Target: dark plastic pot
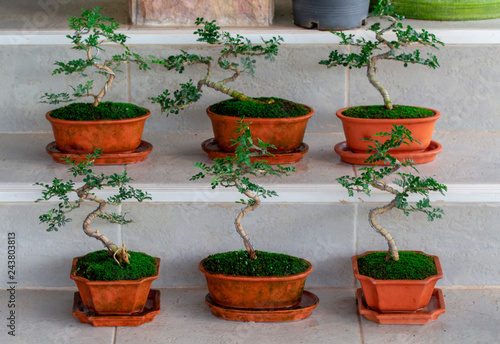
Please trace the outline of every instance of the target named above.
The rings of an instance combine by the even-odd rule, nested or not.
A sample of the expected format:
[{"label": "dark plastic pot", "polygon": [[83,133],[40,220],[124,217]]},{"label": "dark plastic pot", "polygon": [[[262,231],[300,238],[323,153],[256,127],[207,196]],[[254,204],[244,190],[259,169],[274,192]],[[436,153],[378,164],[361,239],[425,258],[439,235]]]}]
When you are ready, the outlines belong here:
[{"label": "dark plastic pot", "polygon": [[343,30],[357,28],[363,24],[367,17],[370,0],[293,0],[293,5],[294,23],[299,26],[307,28],[312,28],[316,27],[320,30]]}]

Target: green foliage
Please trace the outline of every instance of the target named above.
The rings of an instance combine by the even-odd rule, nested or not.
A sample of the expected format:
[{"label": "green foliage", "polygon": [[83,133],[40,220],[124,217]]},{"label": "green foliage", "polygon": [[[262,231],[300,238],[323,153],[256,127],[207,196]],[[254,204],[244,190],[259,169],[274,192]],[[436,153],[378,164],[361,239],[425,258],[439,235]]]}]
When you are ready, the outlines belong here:
[{"label": "green foliage", "polygon": [[285,118],[302,116],[307,114],[310,110],[301,104],[295,103],[284,99],[263,97],[264,98],[257,98],[258,102],[242,101],[234,99],[229,99],[215,104],[210,107],[211,111],[217,114],[227,116],[253,118]]},{"label": "green foliage", "polygon": [[[111,76],[115,77],[120,65],[126,63],[134,63],[142,70],[149,69],[146,60],[138,54],[131,51],[126,45],[127,36],[123,34],[114,32],[119,28],[119,24],[112,18],[105,17],[100,14],[102,8],[96,7],[92,9],[82,10],[81,17],[68,17],[68,27],[75,32],[71,35],[65,36],[70,39],[73,45],[72,49],[84,51],[85,57],[65,62],[59,61],[54,62],[57,67],[52,74],[62,74],[69,75],[75,73],[85,78],[89,76],[88,68],[95,68],[97,73],[103,75],[108,79],[107,84],[101,91],[101,95],[90,94],[95,80],[88,80],[85,84],[81,84],[77,86],[70,86],[73,90],[72,94],[64,93],[46,93],[41,98],[42,103],[58,104],[62,102],[70,102],[82,97],[90,96],[94,98],[94,106],[97,106],[100,100],[108,90],[112,81]],[[124,49],[123,53],[117,55],[113,55],[108,58],[101,56],[106,51],[103,47],[103,43],[113,43],[120,46]]]},{"label": "green foliage", "polygon": [[425,118],[430,117],[435,115],[434,111],[424,108],[408,106],[396,105],[395,104],[392,110],[388,110],[385,106],[379,105],[371,105],[367,106],[359,106],[351,107],[345,110],[342,114],[348,117],[359,118],[384,119],[397,119],[420,118]]},{"label": "green foliage", "polygon": [[[409,26],[404,27],[401,21],[405,18],[394,13],[389,0],[379,0],[379,2],[371,14],[372,17],[376,17],[387,20],[387,26],[382,26],[380,22],[375,23],[366,29],[376,36],[372,39],[368,39],[364,37],[357,37],[353,34],[346,34],[342,32],[330,31],[341,39],[340,45],[344,45],[357,47],[359,51],[350,53],[340,53],[337,49],[331,52],[328,59],[319,61],[319,64],[324,65],[328,68],[339,66],[349,67],[349,69],[356,68],[367,68],[369,72],[367,74],[370,81],[384,97],[384,92],[388,98],[387,92],[380,83],[374,81],[373,76],[378,70],[375,66],[378,60],[390,60],[402,62],[405,67],[411,64],[418,64],[427,66],[433,69],[439,68],[439,64],[436,56],[429,52],[426,57],[422,57],[420,51],[417,49],[409,53],[405,51],[401,52],[403,48],[407,48],[412,45],[417,44],[438,49],[438,45],[444,46],[444,43],[436,38],[436,36],[423,29],[418,31]],[[389,39],[383,36],[390,30],[396,37],[396,39]]]},{"label": "green foliage", "polygon": [[234,36],[224,31],[217,25],[215,20],[207,21],[202,18],[197,18],[196,25],[203,26],[194,32],[198,37],[198,41],[207,43],[216,46],[221,46],[220,55],[216,62],[221,69],[234,73],[226,79],[215,81],[210,80],[212,73],[212,58],[189,53],[183,50],[177,55],[172,55],[166,58],[160,58],[150,57],[152,63],[160,64],[168,70],[175,70],[180,73],[184,72],[186,65],[203,64],[207,67],[207,75],[197,82],[197,86],[193,85],[191,80],[187,83],[180,85],[181,89],[173,93],[173,98],[169,98],[171,94],[167,88],[160,96],[150,98],[153,103],[159,103],[163,112],[176,113],[200,99],[203,86],[207,86],[230,96],[236,99],[254,101],[243,94],[227,87],[226,83],[233,81],[240,75],[244,73],[253,76],[255,72],[256,61],[253,57],[264,56],[265,60],[273,61],[278,52],[279,45],[283,41],[282,37],[273,37],[268,40],[262,39],[262,44],[253,44],[249,39],[238,34]]},{"label": "green foliage", "polygon": [[209,272],[217,274],[244,276],[286,276],[303,272],[309,268],[309,264],[299,258],[283,254],[260,251],[256,251],[259,259],[251,259],[245,250],[236,251],[221,253],[209,256],[202,261],[202,266]]},{"label": "green foliage", "polygon": [[412,252],[400,251],[399,261],[386,260],[387,252],[373,252],[357,259],[359,274],[371,277],[378,280],[422,280],[426,278],[437,274],[437,270],[433,258],[420,253]]},{"label": "green foliage", "polygon": [[101,102],[98,106],[94,106],[90,103],[74,103],[54,109],[49,115],[54,118],[75,121],[86,121],[109,120],[129,119],[144,116],[147,114],[147,110],[129,103],[105,102]]},{"label": "green foliage", "polygon": [[117,265],[114,259],[107,250],[99,250],[88,254],[78,259],[76,266],[77,268],[75,275],[86,278],[92,281],[106,281],[129,280],[137,280],[144,277],[149,277],[156,274],[156,259],[146,254],[137,252],[129,251],[130,257],[130,264]]},{"label": "green foliage", "polygon": [[[257,197],[267,198],[268,197],[277,196],[276,191],[268,190],[251,181],[248,177],[251,176],[259,178],[269,175],[282,176],[295,171],[294,167],[270,166],[265,159],[265,156],[273,156],[268,152],[268,148],[274,148],[273,145],[262,142],[260,139],[257,145],[254,144],[248,124],[242,120],[237,122],[238,139],[234,140],[235,152],[234,156],[228,156],[224,158],[216,158],[212,166],[199,162],[195,163],[195,166],[203,170],[190,178],[194,180],[205,178],[205,176],[212,176],[211,185],[213,190],[219,185],[226,188],[231,187],[237,188],[239,192],[243,194],[248,191],[252,193]],[[240,203],[250,205],[254,203],[253,199],[246,200],[242,199],[235,203]],[[262,157],[262,159],[256,159],[252,162],[252,157]]]},{"label": "green foliage", "polygon": [[[47,231],[57,231],[59,227],[65,226],[71,219],[66,217],[66,214],[81,206],[80,205],[89,195],[93,195],[92,190],[101,190],[105,187],[118,188],[117,192],[105,201],[107,204],[118,205],[124,201],[130,199],[134,199],[140,202],[146,199],[151,199],[149,194],[140,190],[136,189],[126,184],[133,180],[127,174],[125,170],[120,174],[114,173],[110,175],[100,174],[95,173],[92,169],[94,162],[101,154],[103,150],[96,150],[95,153],[87,155],[86,160],[77,164],[76,161],[66,157],[64,161],[70,165],[68,171],[75,177],[82,176],[84,185],[78,188],[75,187],[75,182],[72,180],[65,182],[55,177],[51,184],[36,183],[34,184],[45,188],[42,192],[42,198],[36,200],[36,202],[47,201],[54,197],[58,198],[60,202],[57,206],[39,217],[40,222],[47,225]],[[125,215],[103,213],[98,216],[114,223],[125,224],[132,221],[125,219]],[[71,201],[69,196],[74,193],[78,198],[75,202]]]},{"label": "green foliage", "polygon": [[[343,176],[336,179],[340,184],[348,190],[349,196],[353,196],[355,191],[364,193],[370,195],[371,188],[375,188],[395,194],[395,207],[401,210],[407,215],[411,212],[422,212],[426,214],[429,221],[440,218],[444,212],[440,207],[433,208],[430,203],[429,196],[429,192],[439,192],[444,195],[444,193],[447,189],[446,185],[440,184],[430,177],[422,177],[414,175],[410,173],[397,172],[400,167],[408,166],[418,173],[412,160],[400,161],[389,154],[389,150],[416,141],[412,136],[410,131],[403,126],[393,125],[391,132],[376,133],[377,136],[388,137],[383,143],[377,140],[371,139],[365,139],[373,144],[369,146],[370,157],[365,162],[370,163],[384,162],[387,165],[380,167],[373,166],[359,168],[363,171],[360,177]],[[392,181],[402,190],[392,192],[386,188],[386,184],[381,180],[392,175],[395,174],[400,178]],[[415,205],[409,205],[408,198],[412,194],[422,196],[421,200],[417,201]]]}]

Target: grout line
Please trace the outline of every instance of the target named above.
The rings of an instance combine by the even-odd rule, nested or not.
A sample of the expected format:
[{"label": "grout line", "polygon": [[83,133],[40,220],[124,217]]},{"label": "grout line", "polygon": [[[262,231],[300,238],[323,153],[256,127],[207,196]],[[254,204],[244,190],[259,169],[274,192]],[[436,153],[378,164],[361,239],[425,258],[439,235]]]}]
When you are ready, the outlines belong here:
[{"label": "grout line", "polygon": [[127,103],[132,103],[131,98],[131,78],[130,63],[127,63]]},{"label": "grout line", "polygon": [[359,328],[360,338],[360,343],[363,344],[364,344],[364,336],[362,324],[361,315],[357,310],[356,312],[356,316],[357,314]]},{"label": "grout line", "polygon": [[[350,71],[352,71],[348,68],[344,68],[346,69],[346,74],[345,91],[345,107],[349,107],[350,105]],[[351,46],[348,46],[347,48],[347,52],[348,54],[351,53]]]},{"label": "grout line", "polygon": [[112,342],[114,344],[118,343],[117,342],[117,331],[118,327],[115,326],[113,331]]}]

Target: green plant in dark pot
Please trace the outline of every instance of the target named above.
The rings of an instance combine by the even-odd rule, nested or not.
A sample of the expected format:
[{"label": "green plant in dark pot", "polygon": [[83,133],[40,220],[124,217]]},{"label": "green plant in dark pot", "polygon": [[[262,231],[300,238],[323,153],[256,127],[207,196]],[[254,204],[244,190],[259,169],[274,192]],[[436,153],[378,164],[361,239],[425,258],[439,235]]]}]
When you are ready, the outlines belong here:
[{"label": "green plant in dark pot", "polygon": [[[252,179],[264,177],[268,175],[281,176],[294,171],[294,167],[271,166],[266,161],[264,155],[269,155],[268,148],[272,146],[259,140],[257,144],[253,141],[249,127],[244,121],[238,121],[237,132],[239,136],[234,142],[235,154],[222,158],[216,158],[211,166],[201,162],[194,164],[202,170],[190,179],[196,180],[210,176],[213,190],[217,187],[234,188],[247,198],[235,202],[243,205],[234,222],[236,231],[243,240],[245,250],[227,252],[211,255],[200,262],[200,269],[206,276],[211,299],[210,304],[215,315],[220,315],[221,307],[244,309],[270,309],[291,306],[300,302],[306,277],[312,270],[311,264],[305,260],[284,254],[272,253],[255,250],[241,222],[245,214],[258,208],[261,203],[261,199],[278,195],[275,191],[269,190],[255,183]],[[270,321],[252,317],[238,320]],[[270,311],[271,316],[277,316]]]},{"label": "green plant in dark pot", "polygon": [[[141,310],[146,302],[151,284],[158,277],[160,260],[143,253],[128,251],[124,242],[120,247],[91,225],[93,219],[100,218],[116,224],[124,225],[131,222],[122,215],[107,211],[106,206],[119,206],[123,201],[134,199],[140,202],[151,199],[149,194],[127,184],[132,180],[125,171],[108,175],[101,173],[97,173],[92,170],[95,160],[99,158],[101,151],[96,149],[96,152],[88,155],[84,161],[77,163],[71,158],[62,159],[71,166],[68,171],[75,177],[81,178],[82,186],[77,186],[75,181],[71,179],[64,181],[58,178],[54,178],[51,184],[38,183],[34,184],[43,187],[42,197],[35,202],[46,201],[57,198],[60,202],[53,208],[39,217],[40,223],[47,225],[47,232],[55,231],[72,221],[67,214],[79,208],[86,202],[95,204],[96,208],[87,215],[82,225],[83,232],[89,237],[96,239],[104,245],[105,250],[97,251],[74,259],[71,275],[78,287],[83,302],[88,309],[99,314],[130,314]],[[106,301],[99,301],[99,288],[106,289],[105,293],[111,293],[114,287],[118,290],[116,297],[110,299],[108,294]],[[115,193],[104,199],[93,192],[109,188],[116,189]],[[139,291],[126,289],[124,281],[128,281]],[[92,286],[96,286],[97,290],[92,292]],[[121,302],[112,301],[113,299],[124,300]]]},{"label": "green plant in dark pot", "polygon": [[[429,221],[440,218],[444,212],[441,208],[432,206],[429,196],[429,192],[438,192],[444,195],[448,188],[430,177],[421,177],[411,160],[400,160],[389,154],[391,150],[403,144],[407,145],[416,141],[409,130],[403,126],[394,125],[391,131],[378,133],[374,136],[389,138],[383,142],[375,139],[367,139],[370,156],[366,163],[384,162],[383,166],[360,167],[361,175],[356,177],[342,176],[336,180],[348,190],[349,196],[353,196],[355,192],[360,192],[370,195],[372,189],[376,189],[391,195],[392,199],[386,204],[372,208],[369,212],[368,219],[370,227],[383,236],[388,245],[388,252],[369,252],[353,258],[353,266],[356,278],[361,282],[367,303],[371,307],[378,310],[397,311],[410,311],[412,306],[419,306],[413,310],[426,306],[432,294],[435,282],[443,276],[438,257],[416,252],[399,252],[394,239],[387,229],[376,220],[376,216],[385,214],[394,209],[400,210],[406,215],[413,213],[422,213],[426,215]],[[392,288],[399,280],[406,280],[403,288],[407,288],[409,280],[415,280],[420,289],[424,281],[431,282],[426,288],[427,297],[421,298],[404,292],[400,293],[407,298],[403,302],[387,289],[377,292],[365,291],[369,283],[376,281],[380,284],[386,283]],[[387,302],[391,306],[383,306],[377,301],[371,301],[379,293],[390,300],[380,302]],[[389,185],[384,179],[392,176],[398,176],[393,181],[394,187]],[[408,200],[411,195],[422,197],[413,204]],[[412,169],[416,173],[400,171],[404,167]]]},{"label": "green plant in dark pot", "polygon": [[[81,17],[68,17],[68,25],[74,34],[66,36],[71,40],[73,49],[82,53],[80,58],[68,61],[55,61],[56,68],[52,74],[77,75],[87,81],[75,86],[70,86],[72,92],[54,93],[46,93],[41,98],[41,103],[57,104],[70,102],[71,104],[50,111],[46,117],[52,123],[57,149],[62,152],[84,154],[92,153],[96,149],[103,149],[103,154],[112,153],[125,153],[134,151],[140,144],[145,120],[151,115],[148,110],[129,103],[105,102],[104,98],[110,91],[117,75],[124,64],[135,64],[142,70],[149,69],[146,60],[139,55],[131,51],[126,44],[127,36],[116,31],[119,27],[118,22],[101,14],[102,8],[96,7],[92,9],[82,10]],[[100,78],[105,79],[96,92],[92,92]],[[93,102],[74,102],[82,98],[91,98]],[[113,50],[117,48],[122,52],[118,54],[111,54],[106,50]],[[120,126],[116,129],[112,128],[113,125]]]},{"label": "green plant in dark pot", "polygon": [[[328,68],[339,66],[358,69],[365,68],[368,80],[381,96],[383,100],[383,105],[357,106],[342,109],[337,112],[337,116],[342,120],[348,146],[355,152],[366,152],[368,146],[361,139],[378,132],[389,132],[392,124],[403,125],[409,129],[421,144],[413,143],[403,150],[411,150],[422,151],[429,147],[435,122],[440,116],[439,111],[412,106],[393,105],[388,90],[376,77],[378,70],[377,63],[382,60],[400,62],[406,67],[411,64],[419,64],[435,69],[439,67],[438,59],[432,52],[423,57],[419,49],[410,49],[416,45],[438,49],[438,45],[445,45],[433,35],[424,29],[418,31],[408,25],[404,26],[402,22],[404,17],[394,13],[389,0],[379,0],[378,4],[371,13],[371,17],[380,19],[367,28],[367,33],[370,38],[360,37],[342,32],[331,32],[341,39],[340,45],[353,47],[354,52],[342,53],[337,50],[331,52],[328,59],[318,62]],[[404,148],[398,147],[396,151]]]},{"label": "green plant in dark pot", "polygon": [[[280,36],[266,40],[262,39],[262,44],[255,44],[249,39],[238,34],[234,36],[218,27],[215,21],[207,21],[199,17],[195,24],[203,26],[194,33],[198,36],[198,41],[207,43],[214,46],[221,47],[218,59],[214,62],[210,56],[201,56],[183,51],[179,54],[170,56],[166,58],[158,58],[151,61],[163,66],[169,70],[173,69],[182,73],[187,65],[201,64],[206,66],[206,74],[194,84],[192,80],[184,84],[171,95],[168,89],[158,96],[151,98],[153,102],[161,105],[162,110],[171,113],[177,113],[200,99],[204,86],[220,92],[232,98],[210,106],[206,111],[211,119],[214,131],[215,142],[222,151],[233,152],[232,141],[238,136],[234,129],[237,121],[244,117],[250,125],[255,142],[258,138],[273,145],[272,152],[276,153],[285,152],[291,152],[297,150],[301,145],[308,119],[312,116],[313,111],[310,107],[275,97],[251,97],[243,92],[229,87],[229,83],[234,81],[242,74],[253,76],[256,66],[256,57],[262,57],[266,60],[272,62],[277,55],[279,46],[283,40]],[[222,71],[230,74],[222,80],[213,80],[214,66],[218,67]],[[278,121],[281,128],[275,129]]]}]

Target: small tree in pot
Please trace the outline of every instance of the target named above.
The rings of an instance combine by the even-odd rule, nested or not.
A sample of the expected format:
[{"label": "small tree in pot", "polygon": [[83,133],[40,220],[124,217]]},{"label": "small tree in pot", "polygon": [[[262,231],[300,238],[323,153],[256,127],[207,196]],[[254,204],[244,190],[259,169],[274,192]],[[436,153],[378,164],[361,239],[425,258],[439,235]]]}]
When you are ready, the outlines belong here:
[{"label": "small tree in pot", "polygon": [[[47,118],[53,126],[57,147],[61,152],[76,153],[92,153],[96,149],[103,149],[104,153],[132,151],[139,146],[145,119],[150,115],[149,111],[132,104],[111,102],[103,102],[103,98],[108,94],[122,65],[127,64],[135,64],[142,70],[149,69],[146,60],[136,53],[132,52],[126,44],[127,36],[116,31],[119,27],[118,22],[101,14],[102,8],[97,7],[82,11],[81,17],[68,17],[68,26],[75,33],[66,36],[71,40],[73,45],[72,49],[82,52],[84,57],[66,62],[55,61],[56,68],[51,74],[61,74],[70,75],[74,74],[87,79],[86,83],[70,86],[72,93],[46,93],[41,98],[41,103],[57,104],[76,101],[81,98],[89,97],[93,99],[92,103],[75,103],[55,109],[47,114]],[[88,127],[82,131],[69,127],[91,121],[95,125],[99,125],[99,121],[109,120],[125,123],[134,123],[130,131],[121,136],[112,136],[120,134],[110,134],[108,122],[106,134],[95,133],[95,137],[88,138],[90,134]],[[92,92],[95,82],[93,73],[104,76],[105,82],[97,93]],[[105,48],[109,43],[124,50],[121,54],[105,56]],[[72,139],[83,139],[83,143],[73,143]],[[130,143],[125,144],[126,138],[132,136],[134,137]],[[113,139],[119,142],[110,142],[108,147],[106,142]],[[65,131],[69,138],[63,137]]]},{"label": "small tree in pot", "polygon": [[[146,302],[152,281],[158,277],[160,259],[141,253],[128,251],[124,242],[121,247],[114,243],[97,229],[91,227],[92,221],[97,218],[105,219],[111,223],[126,224],[132,222],[121,215],[106,211],[106,205],[120,205],[124,200],[134,199],[140,202],[151,198],[149,194],[127,184],[132,180],[124,170],[120,175],[116,173],[109,175],[95,173],[92,169],[94,162],[100,155],[102,151],[96,150],[96,152],[88,155],[86,160],[78,163],[68,157],[63,160],[70,165],[69,170],[75,177],[82,177],[83,185],[77,187],[75,182],[71,179],[65,182],[55,177],[51,184],[35,183],[43,187],[42,196],[37,202],[50,200],[55,197],[61,201],[58,205],[39,217],[41,223],[47,225],[47,231],[56,231],[71,221],[67,214],[79,208],[86,202],[94,203],[97,207],[87,215],[82,225],[84,233],[91,238],[95,238],[103,244],[107,250],[98,251],[74,259],[71,277],[77,283],[83,302],[88,309],[99,314],[129,314],[141,310]],[[143,285],[139,287],[143,289],[139,296],[135,292],[125,289],[123,283],[116,288],[122,292],[129,293],[132,298],[128,305],[125,301],[118,305],[110,299],[111,305],[105,305],[92,299],[100,296],[93,295],[87,284],[99,285],[101,282],[109,292],[113,288],[112,281],[130,280],[134,284],[140,280]],[[118,192],[104,199],[94,194],[94,190],[101,190],[105,188],[117,188]],[[137,305],[136,297],[143,297],[143,305]],[[76,195],[77,199],[72,202],[71,195]],[[136,307],[129,310],[127,306]],[[116,298],[124,296],[119,294]]]},{"label": "small tree in pot", "polygon": [[[224,151],[233,152],[232,140],[236,139],[237,135],[235,129],[236,121],[243,117],[252,118],[251,128],[255,141],[259,138],[274,145],[273,152],[290,152],[300,147],[308,120],[314,111],[307,106],[282,99],[270,97],[254,98],[227,85],[234,81],[242,74],[254,75],[256,64],[256,56],[272,62],[277,55],[279,46],[283,40],[280,36],[266,40],[262,39],[262,44],[253,44],[251,40],[240,35],[233,35],[224,31],[213,21],[207,21],[202,18],[198,18],[195,24],[204,26],[195,32],[199,37],[198,41],[221,47],[216,63],[208,56],[195,55],[184,51],[180,54],[162,58],[153,59],[153,62],[161,65],[170,70],[174,69],[181,74],[188,65],[200,64],[205,65],[207,72],[195,85],[191,80],[187,83],[181,85],[181,89],[175,91],[172,98],[168,89],[158,96],[150,98],[153,102],[161,105],[162,112],[177,113],[200,99],[204,86],[213,89],[231,97],[231,99],[215,104],[208,108],[207,112],[212,121],[216,144]],[[288,123],[282,133],[272,129],[273,135],[265,134],[265,130],[258,130],[266,123],[275,123],[277,119]],[[222,80],[213,80],[213,66],[218,66],[222,71],[226,71],[231,74]],[[286,138],[277,137],[285,134]],[[240,58],[239,62],[235,61]]]},{"label": "small tree in pot", "polygon": [[[411,311],[426,306],[432,294],[437,279],[442,278],[442,271],[437,257],[414,252],[399,252],[393,237],[381,224],[376,221],[376,216],[384,214],[394,209],[399,209],[406,215],[415,212],[425,213],[429,221],[442,217],[443,212],[442,208],[432,206],[429,197],[429,192],[439,192],[444,195],[447,187],[430,177],[423,178],[417,175],[399,171],[403,167],[409,167],[418,172],[411,160],[401,161],[389,154],[390,150],[403,144],[409,144],[415,141],[410,131],[403,126],[394,125],[391,132],[382,132],[374,135],[389,138],[383,143],[374,139],[365,139],[369,142],[370,154],[367,163],[384,162],[385,166],[379,167],[372,166],[359,168],[362,172],[359,177],[344,176],[337,179],[340,184],[348,190],[349,196],[353,196],[354,192],[362,192],[369,195],[373,188],[393,195],[392,200],[385,205],[372,208],[369,213],[368,219],[371,227],[385,238],[388,245],[387,255],[382,252],[369,253],[353,257],[353,262],[356,278],[361,281],[367,304],[374,309],[386,311]],[[398,280],[417,280],[420,288],[424,280],[434,283],[426,288],[427,298],[415,297],[408,292],[406,296],[408,300],[402,301],[386,290],[376,293],[370,292],[367,285],[375,281],[383,285],[380,280],[385,280],[392,286]],[[399,176],[393,182],[399,189],[388,185],[383,179],[393,175]],[[409,195],[418,195],[423,197],[412,206],[408,199]],[[383,305],[385,301],[371,300],[377,296],[385,296],[391,301],[388,306]],[[410,302],[410,307],[415,306],[416,301],[419,305],[414,309],[405,308]],[[404,288],[409,288],[407,282]]]},{"label": "small tree in pot", "polygon": [[[366,144],[359,140],[366,137],[367,131],[371,130],[370,134],[383,131],[388,133],[392,124],[404,125],[410,129],[422,145],[415,143],[410,145],[411,149],[422,150],[429,146],[435,121],[440,117],[439,111],[411,106],[393,105],[388,91],[376,77],[378,71],[377,62],[382,60],[391,61],[399,61],[406,67],[411,64],[419,64],[435,69],[439,67],[437,57],[429,52],[427,57],[422,57],[419,48],[408,53],[408,49],[416,44],[437,49],[439,45],[445,45],[435,35],[423,29],[419,32],[407,24],[406,28],[402,23],[403,17],[393,12],[390,0],[380,0],[370,16],[382,19],[366,29],[373,38],[369,39],[362,37],[358,38],[353,34],[347,34],[343,32],[331,32],[341,39],[340,44],[359,48],[359,52],[341,53],[337,50],[331,52],[328,59],[318,62],[328,68],[339,66],[358,69],[366,68],[366,74],[370,83],[382,97],[384,106],[358,106],[342,109],[337,112],[337,116],[345,123],[353,123],[366,124],[358,119],[377,119],[383,126],[366,128],[360,136],[345,129],[348,145],[356,151],[366,151]],[[401,119],[415,120],[420,124],[423,120],[431,123],[430,132],[426,138],[421,137],[420,129],[409,127],[407,122],[399,123]],[[390,39],[386,36],[389,32],[393,34]],[[350,118],[357,118],[353,121],[345,122]],[[383,25],[383,20],[387,20],[387,25]],[[374,120],[369,124],[374,126]]]},{"label": "small tree in pot", "polygon": [[[272,166],[267,163],[262,156],[270,154],[267,149],[272,146],[259,140],[258,145],[253,142],[249,126],[244,122],[239,120],[237,130],[239,137],[234,141],[235,151],[233,156],[215,159],[213,165],[209,166],[204,163],[195,163],[202,171],[192,177],[192,181],[210,176],[213,190],[219,186],[236,189],[248,198],[236,202],[244,205],[234,221],[235,228],[242,239],[245,247],[245,251],[226,252],[207,257],[200,264],[200,269],[206,276],[213,308],[221,306],[242,309],[266,309],[291,306],[300,301],[306,277],[313,270],[309,262],[298,258],[282,254],[264,252],[255,250],[241,223],[245,214],[258,208],[261,203],[261,199],[278,195],[275,191],[268,190],[250,180],[251,177],[261,178],[268,175],[281,176],[294,171],[293,167]],[[271,321],[259,319],[248,318],[253,321]]]}]

